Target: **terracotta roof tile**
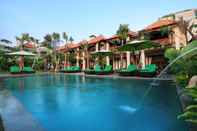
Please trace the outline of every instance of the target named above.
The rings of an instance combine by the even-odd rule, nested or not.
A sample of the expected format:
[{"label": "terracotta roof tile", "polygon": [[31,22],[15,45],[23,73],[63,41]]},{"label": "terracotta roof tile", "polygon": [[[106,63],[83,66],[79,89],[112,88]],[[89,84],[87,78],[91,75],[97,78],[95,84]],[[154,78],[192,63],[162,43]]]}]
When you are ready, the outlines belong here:
[{"label": "terracotta roof tile", "polygon": [[105,38],[103,35],[100,35],[96,37],[89,40],[88,43],[89,44],[95,44],[106,39]]},{"label": "terracotta roof tile", "polygon": [[159,20],[148,26],[143,30],[149,31],[147,30],[152,30],[157,29],[161,27],[168,26],[176,24],[176,21],[172,20],[164,19],[163,20]]},{"label": "terracotta roof tile", "polygon": [[[119,36],[118,35],[114,35],[105,39],[106,40],[111,40],[119,38]],[[137,33],[132,31],[131,31],[127,34],[131,37],[136,37],[137,35]]]}]

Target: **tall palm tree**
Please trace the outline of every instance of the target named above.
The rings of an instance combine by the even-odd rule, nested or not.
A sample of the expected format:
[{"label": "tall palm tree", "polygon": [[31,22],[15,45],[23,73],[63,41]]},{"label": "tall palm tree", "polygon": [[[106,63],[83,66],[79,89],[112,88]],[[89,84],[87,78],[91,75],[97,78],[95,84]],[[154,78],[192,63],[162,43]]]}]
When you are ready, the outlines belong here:
[{"label": "tall palm tree", "polygon": [[60,40],[60,34],[55,32],[52,34],[53,41],[54,40]]},{"label": "tall palm tree", "polygon": [[86,53],[85,54],[85,58],[83,59],[85,59],[87,63],[86,64],[88,69],[89,67],[90,54],[89,56],[88,48],[89,46],[87,41],[84,41],[81,46],[82,52]]},{"label": "tall palm tree", "polygon": [[120,24],[120,25],[116,33],[119,37],[121,41],[121,45],[127,44],[126,43],[126,39],[127,41],[129,30],[130,32],[129,25],[127,24]]},{"label": "tall palm tree", "polygon": [[70,43],[73,43],[74,40],[72,36],[69,38]]},{"label": "tall palm tree", "polygon": [[30,39],[30,37],[28,33],[23,33],[21,36],[21,37],[16,36],[16,40],[20,42],[19,44],[19,48],[22,49],[24,48],[24,43],[25,41],[29,41]]},{"label": "tall palm tree", "polygon": [[68,41],[68,36],[66,32],[63,32],[63,38],[67,44]]},{"label": "tall palm tree", "polygon": [[41,43],[48,48],[52,49],[51,48],[53,47],[51,46],[52,40],[52,36],[50,34],[46,34],[44,37],[44,41]]},{"label": "tall palm tree", "polygon": [[181,31],[184,35],[187,43],[189,42],[188,37],[188,32],[191,37],[191,41],[192,40],[194,39],[194,33],[192,31],[194,27],[194,24],[191,20],[187,21],[184,20],[183,17],[181,17],[178,22],[178,25]]},{"label": "tall palm tree", "polygon": [[[119,37],[121,44],[122,45],[126,44],[126,39],[127,41],[129,30],[130,32],[129,25],[127,24],[120,24],[120,25],[116,33]],[[123,55],[121,52],[120,56],[121,62],[121,68],[123,65]]]}]

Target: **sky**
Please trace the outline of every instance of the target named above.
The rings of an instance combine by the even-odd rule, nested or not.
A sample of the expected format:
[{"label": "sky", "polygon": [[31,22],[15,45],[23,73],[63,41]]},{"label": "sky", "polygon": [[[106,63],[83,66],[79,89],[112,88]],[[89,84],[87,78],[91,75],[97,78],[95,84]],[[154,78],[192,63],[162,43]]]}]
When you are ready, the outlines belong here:
[{"label": "sky", "polygon": [[42,40],[43,36],[48,33],[57,32],[67,32],[68,35],[73,37],[75,41],[79,41],[83,39],[87,39],[91,34],[97,35],[102,34],[105,36],[109,36],[115,34],[120,24],[129,24],[130,30],[135,31],[140,30],[157,20],[161,16],[178,11],[193,8],[197,8],[197,0],[0,0],[0,39],[5,38],[14,42],[15,42],[15,36],[20,36],[21,33],[28,33],[36,38]]}]

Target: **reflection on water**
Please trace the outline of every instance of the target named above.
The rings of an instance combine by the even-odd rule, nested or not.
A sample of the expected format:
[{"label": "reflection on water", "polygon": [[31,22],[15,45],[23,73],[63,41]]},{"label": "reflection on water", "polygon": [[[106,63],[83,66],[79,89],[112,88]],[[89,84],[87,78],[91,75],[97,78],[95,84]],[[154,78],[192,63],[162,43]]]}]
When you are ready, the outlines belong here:
[{"label": "reflection on water", "polygon": [[119,106],[120,109],[129,113],[134,113],[138,110],[137,109],[128,105],[123,105]]}]

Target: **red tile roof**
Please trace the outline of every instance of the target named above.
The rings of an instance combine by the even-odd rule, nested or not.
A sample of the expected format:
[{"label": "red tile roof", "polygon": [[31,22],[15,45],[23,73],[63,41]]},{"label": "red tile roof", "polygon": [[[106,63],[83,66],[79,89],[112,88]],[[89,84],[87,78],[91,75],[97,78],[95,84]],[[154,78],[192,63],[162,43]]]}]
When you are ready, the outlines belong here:
[{"label": "red tile roof", "polygon": [[96,44],[97,43],[105,40],[105,37],[102,35],[100,35],[96,37],[89,40],[88,43],[89,44]]},{"label": "red tile roof", "polygon": [[68,51],[69,49],[73,49],[76,48],[80,46],[79,44],[72,43],[69,43],[65,44],[65,45],[58,48],[57,47],[57,51],[63,51],[61,52]]},{"label": "red tile roof", "polygon": [[[118,35],[114,35],[105,39],[106,40],[111,40],[119,38],[119,36]],[[137,35],[137,33],[132,31],[131,31],[127,34],[131,37],[136,37]]]},{"label": "red tile roof", "polygon": [[163,27],[172,25],[176,24],[176,21],[172,20],[165,19],[161,20],[163,19],[159,20],[148,26],[143,30],[147,30],[146,31],[157,29]]}]

